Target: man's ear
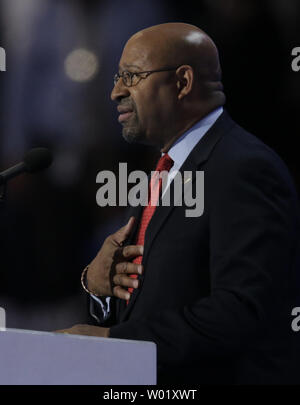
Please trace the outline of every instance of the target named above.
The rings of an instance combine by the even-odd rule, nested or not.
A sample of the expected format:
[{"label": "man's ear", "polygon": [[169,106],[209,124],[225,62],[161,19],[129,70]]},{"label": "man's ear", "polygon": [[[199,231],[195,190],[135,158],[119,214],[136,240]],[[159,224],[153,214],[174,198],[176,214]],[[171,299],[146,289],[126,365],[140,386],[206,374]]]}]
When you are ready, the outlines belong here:
[{"label": "man's ear", "polygon": [[188,65],[183,65],[178,68],[176,72],[177,78],[177,87],[179,91],[178,94],[178,100],[180,100],[190,93],[192,89],[194,81],[194,72],[192,67]]}]

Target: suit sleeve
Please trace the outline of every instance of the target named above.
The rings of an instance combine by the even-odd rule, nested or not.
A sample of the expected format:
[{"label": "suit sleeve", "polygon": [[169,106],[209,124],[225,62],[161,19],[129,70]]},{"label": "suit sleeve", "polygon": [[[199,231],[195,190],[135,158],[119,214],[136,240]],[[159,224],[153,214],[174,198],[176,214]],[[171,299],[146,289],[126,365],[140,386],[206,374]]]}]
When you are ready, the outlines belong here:
[{"label": "suit sleeve", "polygon": [[218,188],[209,201],[209,228],[211,295],[175,310],[164,310],[142,319],[130,320],[110,328],[110,337],[154,341],[157,345],[158,363],[162,365],[185,365],[191,358],[193,362],[213,356],[228,356],[237,355],[255,343],[256,339],[264,334],[276,317],[285,316],[289,288],[290,270],[295,253],[296,235],[296,199],[293,185],[285,167],[274,158],[267,159],[259,156],[228,164],[228,169],[221,174],[222,178],[218,183]]}]

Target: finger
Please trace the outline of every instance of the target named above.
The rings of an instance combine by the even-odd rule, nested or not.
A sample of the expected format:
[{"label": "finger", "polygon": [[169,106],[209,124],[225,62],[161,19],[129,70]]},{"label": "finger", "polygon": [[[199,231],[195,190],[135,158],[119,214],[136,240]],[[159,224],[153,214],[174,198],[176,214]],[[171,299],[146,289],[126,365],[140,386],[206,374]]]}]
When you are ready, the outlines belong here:
[{"label": "finger", "polygon": [[141,245],[129,245],[120,250],[121,258],[126,259],[126,260],[135,258],[135,257],[143,255],[144,251],[144,247]]},{"label": "finger", "polygon": [[115,250],[114,255],[114,259],[118,262],[129,261],[139,256],[142,256],[144,251],[144,247],[141,245],[128,245],[123,248],[119,248]]},{"label": "finger", "polygon": [[113,239],[120,245],[128,238],[133,228],[135,221],[135,217],[130,217],[130,218],[127,224],[121,228],[113,235]]},{"label": "finger", "polygon": [[128,262],[120,262],[122,263],[118,263],[115,267],[117,275],[118,274],[142,274],[143,268],[144,267],[140,264]]},{"label": "finger", "polygon": [[115,286],[113,290],[113,295],[117,297],[118,298],[128,301],[130,298],[130,293],[126,290],[119,286]]},{"label": "finger", "polygon": [[122,274],[118,274],[113,277],[113,282],[115,286],[128,287],[134,288],[138,288],[139,282],[140,281],[135,278],[132,278],[127,276],[127,275]]}]

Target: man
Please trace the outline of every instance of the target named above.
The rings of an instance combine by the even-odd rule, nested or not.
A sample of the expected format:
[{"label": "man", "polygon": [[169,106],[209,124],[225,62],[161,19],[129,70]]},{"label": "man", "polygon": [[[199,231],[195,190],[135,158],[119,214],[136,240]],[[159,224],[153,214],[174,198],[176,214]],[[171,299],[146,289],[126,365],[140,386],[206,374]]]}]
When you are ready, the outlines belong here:
[{"label": "man", "polygon": [[287,168],[275,152],[234,123],[222,107],[225,103],[218,53],[213,41],[199,28],[184,23],[169,23],[148,28],[131,37],[124,48],[111,97],[118,105],[124,138],[130,142],[139,142],[157,147],[169,161],[169,186],[172,191],[174,171],[192,171],[190,186],[195,185],[195,171],[204,171],[204,213],[197,217],[186,217],[186,206],[158,206],[149,215],[149,207],[129,209],[127,225],[108,237],[96,257],[84,271],[82,281],[85,289],[90,292],[92,313],[102,326],[78,325],[64,331],[68,333],[151,341],[157,343],[158,357],[158,382],[187,383],[292,383],[300,379],[293,374],[292,365],[294,337],[291,331],[291,309],[297,305],[295,284],[299,253],[299,217],[297,196]]}]

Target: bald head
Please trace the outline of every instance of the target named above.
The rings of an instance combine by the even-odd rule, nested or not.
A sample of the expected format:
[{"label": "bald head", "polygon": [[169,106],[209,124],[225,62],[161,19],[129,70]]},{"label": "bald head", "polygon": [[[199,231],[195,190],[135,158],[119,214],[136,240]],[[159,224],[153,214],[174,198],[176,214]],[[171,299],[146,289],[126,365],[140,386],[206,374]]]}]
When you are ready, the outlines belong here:
[{"label": "bald head", "polygon": [[142,47],[143,49],[142,53],[145,61],[149,62],[149,69],[155,66],[172,66],[189,65],[193,68],[195,73],[194,78],[195,82],[199,87],[199,91],[198,96],[206,99],[211,97],[219,100],[219,105],[223,105],[225,100],[221,79],[222,74],[219,60],[219,56],[217,48],[213,41],[204,31],[193,25],[182,23],[166,23],[147,28],[133,35],[126,44],[126,46],[137,48]]}]

